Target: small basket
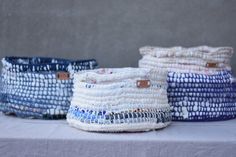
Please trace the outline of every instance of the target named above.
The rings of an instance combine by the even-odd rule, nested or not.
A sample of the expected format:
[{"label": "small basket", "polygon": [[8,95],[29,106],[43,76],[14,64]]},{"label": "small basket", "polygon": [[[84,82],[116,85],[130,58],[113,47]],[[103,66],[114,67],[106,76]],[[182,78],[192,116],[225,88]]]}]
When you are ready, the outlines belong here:
[{"label": "small basket", "polygon": [[148,69],[136,68],[121,68],[119,69],[100,69],[87,72],[82,72],[75,74],[74,81],[73,96],[71,105],[67,116],[67,120],[70,125],[83,130],[89,131],[112,132],[122,132],[145,131],[156,129],[163,128],[170,124],[171,118],[170,107],[168,103],[166,90],[167,86],[166,79],[166,73],[162,73]]},{"label": "small basket", "polygon": [[23,57],[7,57],[2,59],[3,66],[2,73],[3,93],[4,101],[5,103],[1,104],[1,109],[3,113],[10,114],[14,114],[20,117],[38,118],[47,119],[52,119],[65,118],[70,105],[71,96],[72,96],[73,77],[73,73],[78,71],[85,70],[93,69],[98,65],[94,59],[90,60],[72,61],[63,59],[43,58],[37,57],[33,58]]},{"label": "small basket", "polygon": [[146,47],[140,48],[140,53],[144,56],[139,62],[139,67],[154,69],[158,68],[164,71],[169,71],[167,79],[168,83],[168,99],[172,109],[173,121],[214,121],[231,119],[236,117],[236,91],[235,80],[231,72],[230,59],[233,54],[233,49],[230,47],[217,47],[215,48],[206,46],[202,46],[190,48],[176,47],[169,48],[153,47]]}]

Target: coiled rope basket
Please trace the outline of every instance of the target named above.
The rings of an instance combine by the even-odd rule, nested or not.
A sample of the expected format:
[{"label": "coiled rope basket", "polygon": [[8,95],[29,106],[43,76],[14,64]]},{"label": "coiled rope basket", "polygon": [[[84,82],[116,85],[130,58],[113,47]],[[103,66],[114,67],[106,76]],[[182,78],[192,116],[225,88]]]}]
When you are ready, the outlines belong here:
[{"label": "coiled rope basket", "polygon": [[4,100],[3,87],[2,79],[2,75],[0,75],[0,111],[1,111],[4,105]]},{"label": "coiled rope basket", "polygon": [[236,112],[236,92],[235,79],[231,73],[230,59],[233,53],[233,49],[230,47],[215,47],[202,46],[190,48],[177,47],[167,48],[147,46],[140,48],[140,52],[143,57],[139,62],[139,67],[155,69],[157,68],[169,72],[167,77],[168,85],[168,99],[172,109],[173,120],[186,121],[202,121],[225,120],[235,118]]},{"label": "coiled rope basket", "polygon": [[70,60],[47,58],[41,58],[37,57],[33,58],[21,57],[7,57],[2,59],[3,68],[2,71],[2,88],[3,90],[2,95],[4,103],[2,103],[0,108],[4,113],[9,114],[14,114],[20,117],[38,118],[47,119],[52,119],[65,118],[70,105],[71,98],[72,94],[73,78],[73,73],[78,71],[85,70],[94,69],[97,65],[96,61],[92,59],[93,60],[70,61]]},{"label": "coiled rope basket", "polygon": [[74,77],[74,86],[73,91],[74,91],[71,105],[67,115],[67,120],[70,125],[83,130],[90,131],[113,132],[122,132],[145,131],[156,129],[163,128],[170,124],[171,118],[170,107],[168,103],[166,90],[167,86],[166,79],[166,73],[160,73],[160,72],[148,69],[136,68],[120,68],[115,69],[101,69],[77,73]]}]

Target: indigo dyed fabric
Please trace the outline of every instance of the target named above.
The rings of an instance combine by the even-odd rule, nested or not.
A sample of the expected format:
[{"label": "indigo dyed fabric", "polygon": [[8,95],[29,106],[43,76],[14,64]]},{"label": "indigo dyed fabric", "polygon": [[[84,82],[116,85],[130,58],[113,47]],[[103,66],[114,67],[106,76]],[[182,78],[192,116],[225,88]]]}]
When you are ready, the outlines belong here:
[{"label": "indigo dyed fabric", "polygon": [[170,107],[168,103],[166,90],[167,88],[166,77],[167,73],[162,73],[148,69],[134,68],[122,68],[118,69],[101,69],[75,74],[74,81],[73,96],[71,105],[67,116],[67,120],[70,125],[77,128],[88,131],[115,132],[149,131],[150,130],[163,128],[170,124],[171,116]]},{"label": "indigo dyed fabric", "polygon": [[96,60],[89,60],[73,61],[62,59],[45,58],[41,58],[37,57],[33,58],[21,57],[23,58],[15,57],[7,57],[2,59],[3,66],[2,73],[2,84],[4,100],[5,103],[1,103],[1,109],[4,113],[9,114],[14,114],[20,117],[41,118],[49,119],[54,118],[64,118],[69,108],[72,94],[73,78],[73,74],[78,71],[85,70],[94,69],[97,65]]},{"label": "indigo dyed fabric", "polygon": [[3,86],[2,80],[2,76],[0,73],[0,111],[1,111],[4,105],[5,99],[4,98],[4,94],[3,89],[4,91]]},{"label": "indigo dyed fabric", "polygon": [[173,120],[194,121],[202,121],[221,120],[225,120],[235,118],[236,112],[236,87],[231,74],[225,70],[214,75],[207,75],[191,73],[182,73],[170,72],[168,75],[168,85],[169,83],[168,92],[168,100],[172,107]]}]

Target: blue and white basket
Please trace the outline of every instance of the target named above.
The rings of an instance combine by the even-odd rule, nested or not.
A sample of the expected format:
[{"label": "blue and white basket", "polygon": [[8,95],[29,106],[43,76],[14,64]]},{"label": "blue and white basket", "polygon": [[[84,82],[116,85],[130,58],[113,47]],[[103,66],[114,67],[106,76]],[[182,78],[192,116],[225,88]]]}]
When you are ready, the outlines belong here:
[{"label": "blue and white basket", "polygon": [[74,85],[72,102],[67,116],[67,120],[70,125],[83,130],[90,131],[113,132],[121,132],[144,131],[163,128],[170,124],[171,116],[170,107],[168,103],[166,90],[167,88],[166,77],[167,73],[160,73],[154,70],[138,68],[122,68],[118,69],[101,69],[77,73],[74,77]]},{"label": "blue and white basket", "polygon": [[7,57],[2,59],[3,67],[2,72],[2,76],[4,103],[2,103],[0,108],[4,113],[9,114],[14,114],[20,117],[40,118],[47,119],[52,119],[65,118],[69,108],[72,94],[73,78],[73,74],[78,71],[85,70],[93,69],[98,65],[94,59],[90,60],[72,61],[63,59],[41,58],[37,57],[33,58],[21,57]]},{"label": "blue and white basket", "polygon": [[236,117],[236,82],[231,72],[230,59],[233,53],[233,49],[229,47],[220,47],[216,48],[205,46],[191,48],[175,47],[170,48],[152,47],[141,47],[140,52],[143,56],[139,63],[139,67],[155,69],[157,68],[165,71],[169,71],[167,79],[168,83],[168,99],[172,109],[173,120],[182,121],[205,121],[224,120],[231,119]]},{"label": "blue and white basket", "polygon": [[212,75],[207,75],[192,73],[182,73],[170,72],[168,75],[168,81],[169,85],[168,92],[168,99],[172,106],[173,116],[173,120],[197,121],[224,120],[235,118],[236,112],[236,90],[234,80],[230,72],[226,71],[222,71]]},{"label": "blue and white basket", "polygon": [[4,105],[5,101],[4,96],[4,94],[3,89],[4,91],[3,86],[2,80],[2,76],[0,73],[0,111],[1,111]]}]

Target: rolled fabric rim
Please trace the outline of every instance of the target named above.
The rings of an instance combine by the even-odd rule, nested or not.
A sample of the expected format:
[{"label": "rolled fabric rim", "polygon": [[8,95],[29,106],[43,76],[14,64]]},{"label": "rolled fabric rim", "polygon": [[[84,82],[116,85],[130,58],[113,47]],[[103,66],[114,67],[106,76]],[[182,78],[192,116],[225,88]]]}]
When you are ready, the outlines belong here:
[{"label": "rolled fabric rim", "polygon": [[23,72],[28,71],[36,72],[45,71],[66,71],[71,70],[70,68],[77,70],[79,68],[84,66],[85,67],[90,67],[87,69],[91,69],[91,67],[95,67],[98,65],[95,59],[83,60],[78,60],[76,61],[64,59],[55,58],[37,57],[6,57],[2,59],[2,63],[4,67],[4,69],[7,69],[11,71]]},{"label": "rolled fabric rim", "polygon": [[232,47],[219,47],[201,46],[187,48],[179,46],[167,48],[163,47],[145,46],[146,47],[141,47],[139,50],[141,55],[146,55],[148,54],[158,58],[167,57],[194,57],[198,58],[207,59],[208,58],[213,59],[219,55],[220,55],[224,54],[226,58],[231,58],[234,52]]}]

